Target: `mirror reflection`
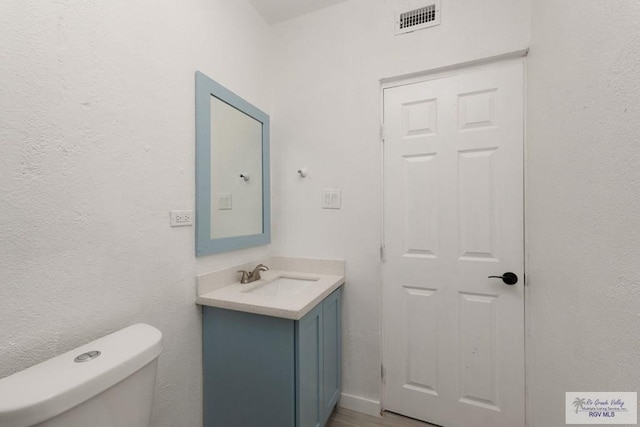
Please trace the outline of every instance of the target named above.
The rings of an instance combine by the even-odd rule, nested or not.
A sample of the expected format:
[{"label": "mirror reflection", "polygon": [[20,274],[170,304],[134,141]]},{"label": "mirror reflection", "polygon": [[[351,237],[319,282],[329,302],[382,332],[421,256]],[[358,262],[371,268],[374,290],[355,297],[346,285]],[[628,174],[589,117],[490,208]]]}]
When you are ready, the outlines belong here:
[{"label": "mirror reflection", "polygon": [[262,123],[211,95],[211,228],[211,239],[251,235],[262,233],[263,229],[262,218]]}]

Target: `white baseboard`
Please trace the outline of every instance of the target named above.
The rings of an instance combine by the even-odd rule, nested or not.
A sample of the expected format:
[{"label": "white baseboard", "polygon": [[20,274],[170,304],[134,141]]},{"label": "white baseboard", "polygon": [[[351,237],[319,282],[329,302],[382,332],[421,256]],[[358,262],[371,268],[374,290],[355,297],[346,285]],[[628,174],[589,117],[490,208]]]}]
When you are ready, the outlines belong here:
[{"label": "white baseboard", "polygon": [[377,401],[358,396],[342,393],[338,405],[343,408],[373,416],[380,417],[381,405],[379,401]]}]

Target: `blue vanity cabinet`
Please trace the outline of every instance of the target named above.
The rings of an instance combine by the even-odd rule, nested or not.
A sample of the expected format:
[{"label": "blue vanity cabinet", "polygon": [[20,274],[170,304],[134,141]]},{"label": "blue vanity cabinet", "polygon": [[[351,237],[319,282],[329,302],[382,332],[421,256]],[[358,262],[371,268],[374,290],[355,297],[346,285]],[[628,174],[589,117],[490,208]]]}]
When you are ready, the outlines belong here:
[{"label": "blue vanity cabinet", "polygon": [[274,426],[295,427],[295,407],[293,399],[295,392],[294,324],[291,320],[211,307],[203,306],[203,405],[204,427],[227,427]]},{"label": "blue vanity cabinet", "polygon": [[340,397],[341,391],[341,370],[342,366],[341,362],[342,346],[341,334],[342,330],[341,313],[341,287],[333,293],[324,300],[322,305],[323,313],[323,383],[322,391],[323,413],[323,421],[322,425],[325,425]]},{"label": "blue vanity cabinet", "polygon": [[325,425],[340,395],[341,389],[341,293],[343,289],[339,288],[298,321],[212,307],[203,306],[203,361],[204,427],[321,427]]},{"label": "blue vanity cabinet", "polygon": [[323,372],[323,304],[320,304],[296,323],[296,386],[297,426],[321,427],[323,423],[323,404],[322,400],[323,388],[322,378]]}]

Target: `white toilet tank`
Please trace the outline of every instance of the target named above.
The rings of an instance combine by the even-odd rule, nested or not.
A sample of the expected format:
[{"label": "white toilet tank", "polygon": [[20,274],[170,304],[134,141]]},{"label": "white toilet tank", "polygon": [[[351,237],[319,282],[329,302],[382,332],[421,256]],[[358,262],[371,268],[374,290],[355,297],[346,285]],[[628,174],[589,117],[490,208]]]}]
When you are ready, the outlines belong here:
[{"label": "white toilet tank", "polygon": [[162,333],[154,327],[144,324],[136,324],[109,335],[37,365],[0,380],[0,427],[86,427],[149,427],[155,383],[157,359],[162,349],[161,343]]}]

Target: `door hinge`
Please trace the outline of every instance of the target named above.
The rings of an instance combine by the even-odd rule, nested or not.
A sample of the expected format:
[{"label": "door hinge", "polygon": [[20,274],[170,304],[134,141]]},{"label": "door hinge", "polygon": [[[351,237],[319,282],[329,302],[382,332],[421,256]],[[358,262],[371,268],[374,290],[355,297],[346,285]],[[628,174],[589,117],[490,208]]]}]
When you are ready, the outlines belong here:
[{"label": "door hinge", "polygon": [[385,370],[383,365],[381,365],[381,379],[384,384],[385,378]]},{"label": "door hinge", "polygon": [[380,248],[379,255],[380,253],[380,258],[381,262],[385,262],[385,245],[381,245]]},{"label": "door hinge", "polygon": [[381,142],[384,142],[385,140],[385,128],[384,124],[380,124],[380,138]]}]

